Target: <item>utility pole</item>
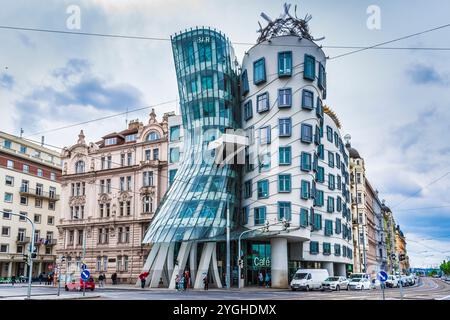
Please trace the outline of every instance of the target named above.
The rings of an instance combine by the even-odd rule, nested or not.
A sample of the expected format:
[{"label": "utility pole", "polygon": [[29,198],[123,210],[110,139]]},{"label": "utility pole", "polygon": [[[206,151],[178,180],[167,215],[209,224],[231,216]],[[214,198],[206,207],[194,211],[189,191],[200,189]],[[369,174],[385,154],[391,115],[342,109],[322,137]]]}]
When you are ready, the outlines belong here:
[{"label": "utility pole", "polygon": [[230,289],[230,204],[228,201],[226,216],[226,283],[227,289]]}]

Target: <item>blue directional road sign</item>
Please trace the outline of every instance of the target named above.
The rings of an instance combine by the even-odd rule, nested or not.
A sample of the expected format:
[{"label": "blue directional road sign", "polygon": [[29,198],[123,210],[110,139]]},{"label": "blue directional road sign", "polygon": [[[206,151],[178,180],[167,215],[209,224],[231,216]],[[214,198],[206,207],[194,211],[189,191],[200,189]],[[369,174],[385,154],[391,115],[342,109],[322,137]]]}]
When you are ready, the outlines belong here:
[{"label": "blue directional road sign", "polygon": [[380,271],[378,274],[378,279],[382,282],[386,282],[388,278],[388,274],[384,271]]},{"label": "blue directional road sign", "polygon": [[87,270],[83,270],[81,273],[81,277],[83,281],[87,281],[89,279],[90,275],[90,274],[89,270],[85,269]]}]

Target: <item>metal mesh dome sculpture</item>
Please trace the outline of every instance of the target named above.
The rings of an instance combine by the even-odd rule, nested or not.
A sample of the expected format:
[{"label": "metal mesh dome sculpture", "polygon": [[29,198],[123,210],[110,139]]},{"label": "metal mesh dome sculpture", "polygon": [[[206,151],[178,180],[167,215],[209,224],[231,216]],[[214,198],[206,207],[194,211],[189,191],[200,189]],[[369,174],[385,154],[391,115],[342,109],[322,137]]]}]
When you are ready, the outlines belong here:
[{"label": "metal mesh dome sculpture", "polygon": [[294,17],[289,12],[291,5],[286,3],[284,5],[284,12],[278,19],[272,20],[269,16],[264,13],[261,13],[261,17],[265,19],[269,23],[264,29],[259,21],[258,23],[260,28],[257,32],[261,33],[256,42],[260,43],[274,37],[286,35],[293,35],[313,41],[319,41],[324,39],[324,37],[317,39],[311,36],[309,29],[308,23],[312,18],[311,14],[307,14],[304,19],[298,18],[296,13],[297,9],[297,5],[295,5],[294,10]]}]

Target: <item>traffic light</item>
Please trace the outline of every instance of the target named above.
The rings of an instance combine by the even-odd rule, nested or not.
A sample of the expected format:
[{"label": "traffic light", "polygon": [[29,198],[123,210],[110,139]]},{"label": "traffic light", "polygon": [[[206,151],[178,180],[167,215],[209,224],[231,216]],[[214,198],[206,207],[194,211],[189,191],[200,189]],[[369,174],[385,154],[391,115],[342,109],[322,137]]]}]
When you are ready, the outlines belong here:
[{"label": "traffic light", "polygon": [[29,258],[27,254],[23,254],[23,262],[24,260],[27,264],[28,262],[28,258]]},{"label": "traffic light", "polygon": [[242,258],[241,260],[240,258],[238,261],[239,268],[243,269],[242,268],[244,267],[243,262]]},{"label": "traffic light", "polygon": [[290,222],[288,221],[284,218],[283,218],[282,222],[283,226],[283,230],[286,231],[290,226]]},{"label": "traffic light", "polygon": [[406,255],[404,254],[400,254],[399,257],[399,261],[402,261],[406,260]]},{"label": "traffic light", "polygon": [[34,247],[32,253],[31,254],[31,258],[34,259],[37,257],[37,247]]}]

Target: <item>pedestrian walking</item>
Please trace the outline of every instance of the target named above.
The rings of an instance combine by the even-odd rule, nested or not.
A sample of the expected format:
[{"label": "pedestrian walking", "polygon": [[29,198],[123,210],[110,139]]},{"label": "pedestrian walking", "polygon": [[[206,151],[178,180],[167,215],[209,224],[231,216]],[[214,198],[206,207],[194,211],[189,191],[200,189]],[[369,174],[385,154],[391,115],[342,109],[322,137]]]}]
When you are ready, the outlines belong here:
[{"label": "pedestrian walking", "polygon": [[117,283],[117,273],[113,273],[111,276],[111,278],[113,285],[116,285]]},{"label": "pedestrian walking", "polygon": [[146,280],[146,279],[149,274],[148,272],[144,272],[140,274],[139,277],[139,278],[141,282],[141,288],[143,289],[145,288]]},{"label": "pedestrian walking", "polygon": [[265,278],[265,282],[266,288],[269,288],[270,284],[270,276],[268,272],[266,272]]},{"label": "pedestrian walking", "polygon": [[258,277],[259,282],[259,286],[262,287],[263,285],[264,278],[262,273],[260,270]]},{"label": "pedestrian walking", "polygon": [[180,277],[177,273],[175,280],[175,288],[178,292],[179,291],[180,279]]},{"label": "pedestrian walking", "polygon": [[44,277],[42,271],[39,276],[39,283],[41,286],[43,279],[44,281]]},{"label": "pedestrian walking", "polygon": [[208,282],[208,277],[206,274],[203,279],[204,286],[204,290],[208,290],[208,283],[209,281]]},{"label": "pedestrian walking", "polygon": [[103,274],[100,274],[98,278],[99,282],[99,287],[104,287],[103,280],[104,282],[104,279]]},{"label": "pedestrian walking", "polygon": [[16,281],[16,277],[14,276],[11,277],[11,282],[12,286],[14,286]]},{"label": "pedestrian walking", "polygon": [[189,279],[189,275],[188,271],[185,271],[184,276],[184,290],[186,291],[188,288]]},{"label": "pedestrian walking", "polygon": [[47,280],[46,285],[50,285],[51,283],[51,277],[49,273],[47,276]]},{"label": "pedestrian walking", "polygon": [[179,291],[184,291],[185,289],[185,277],[184,275],[180,278],[179,285]]}]

